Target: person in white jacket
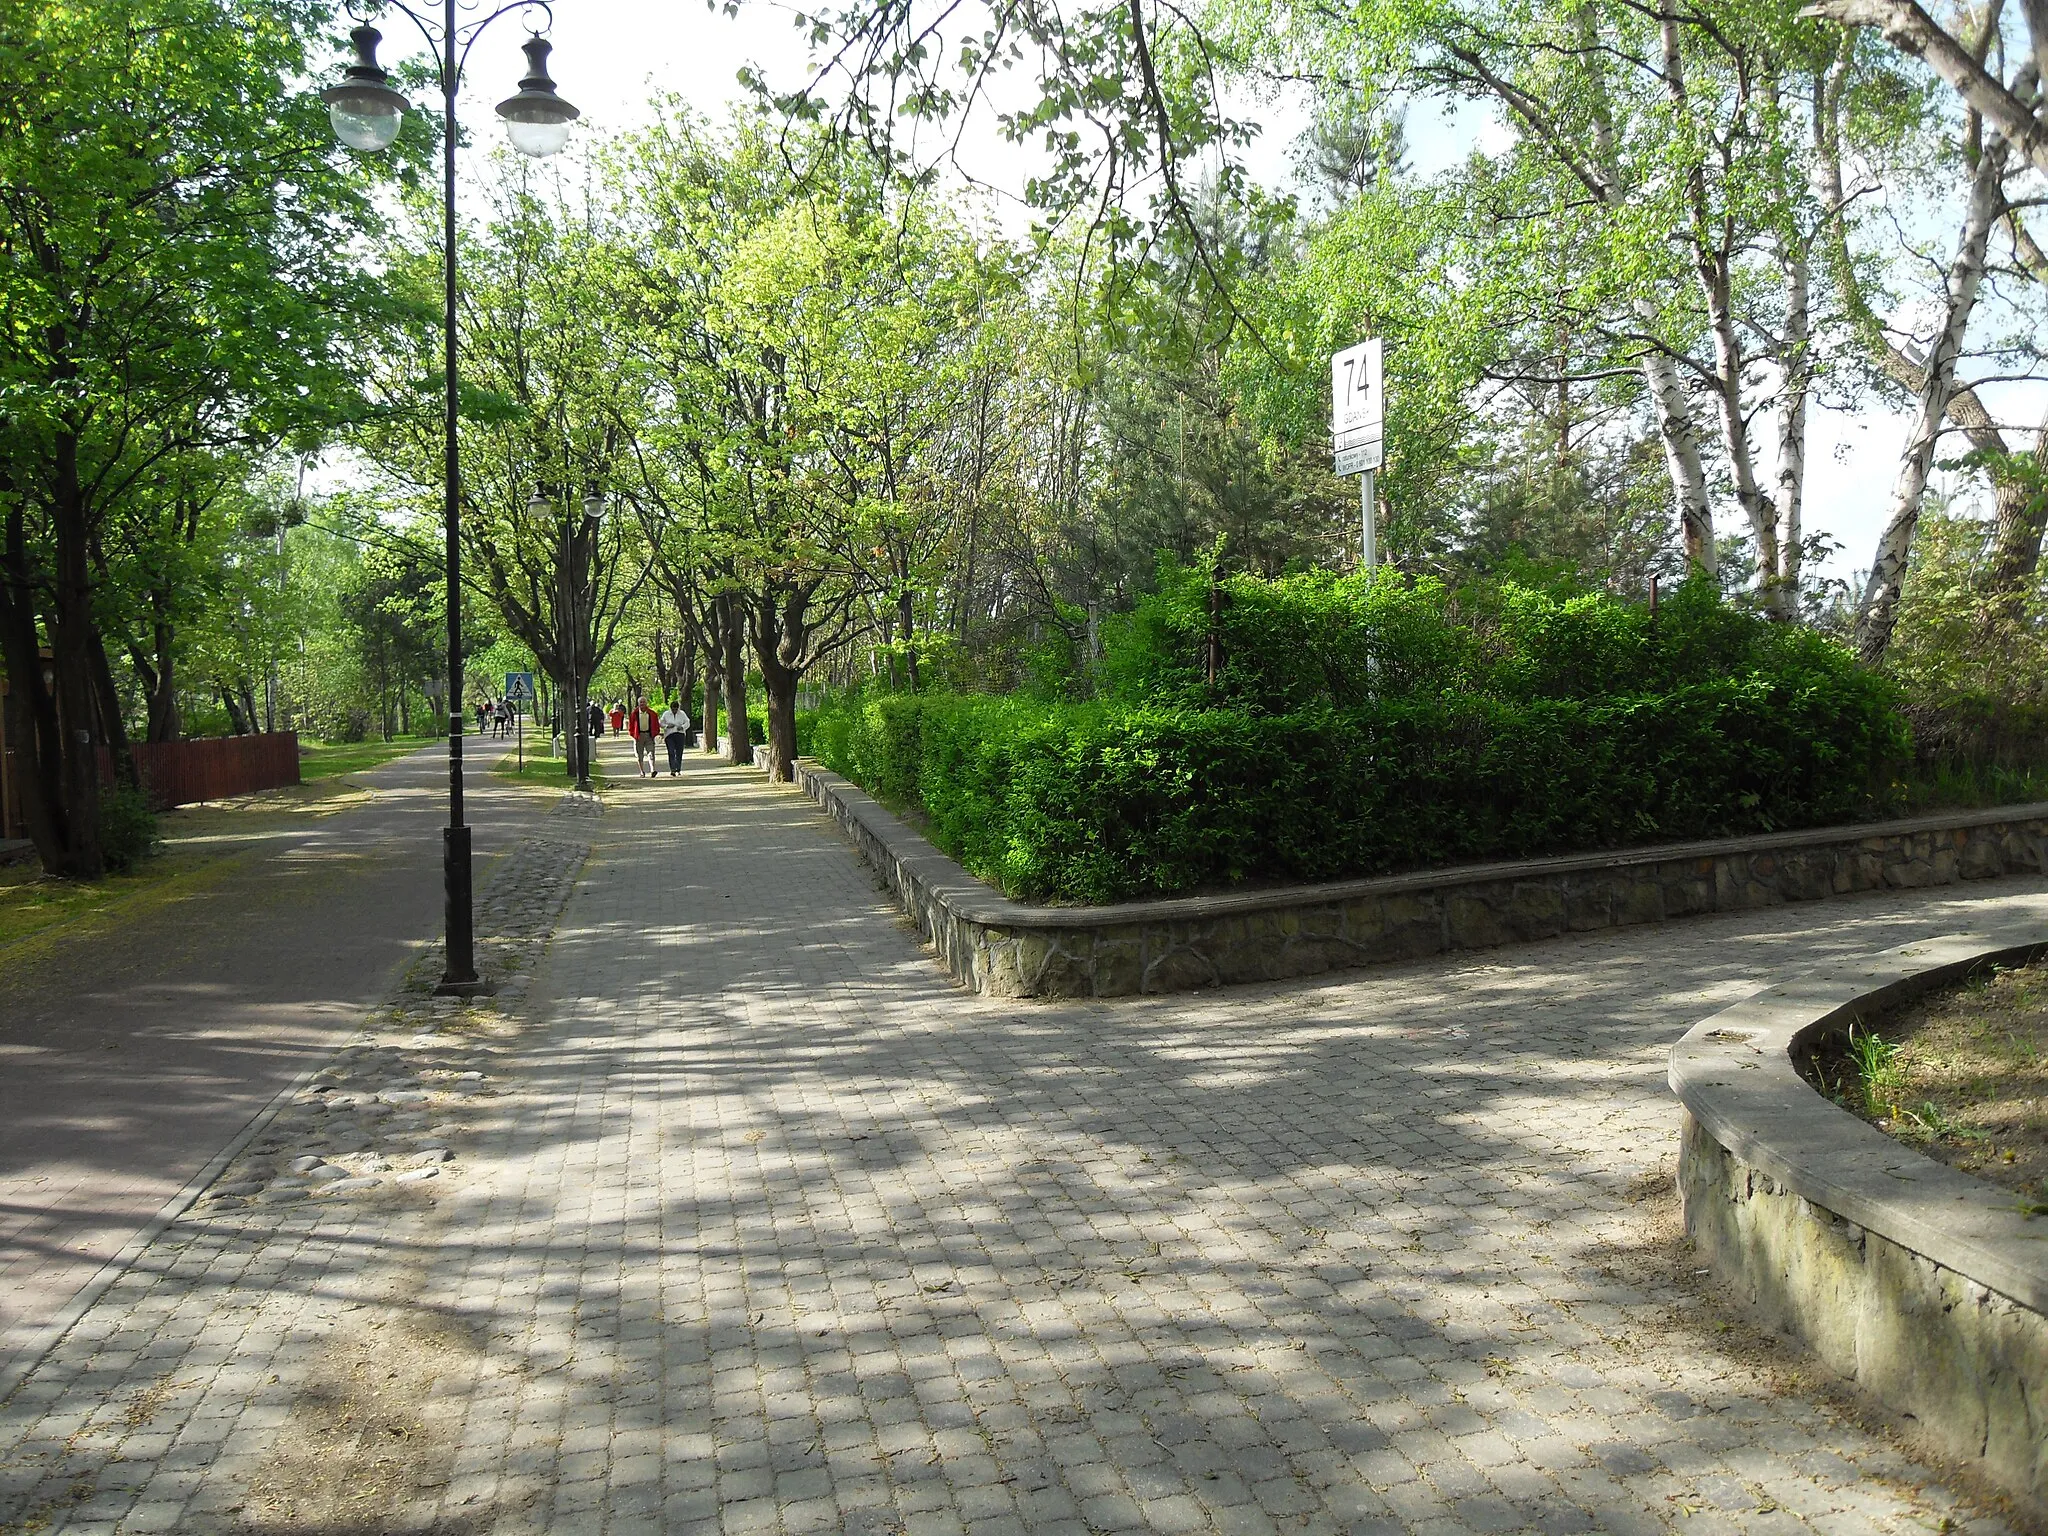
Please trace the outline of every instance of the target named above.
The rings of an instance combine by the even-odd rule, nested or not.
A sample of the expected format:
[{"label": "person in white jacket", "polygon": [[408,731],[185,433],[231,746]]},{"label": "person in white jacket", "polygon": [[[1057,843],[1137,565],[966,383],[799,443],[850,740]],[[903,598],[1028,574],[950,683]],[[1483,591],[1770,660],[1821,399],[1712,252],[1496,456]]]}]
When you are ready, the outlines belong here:
[{"label": "person in white jacket", "polygon": [[669,772],[671,777],[679,776],[684,751],[688,743],[692,727],[691,717],[678,699],[672,699],[669,706],[659,717],[659,727],[668,752]]}]

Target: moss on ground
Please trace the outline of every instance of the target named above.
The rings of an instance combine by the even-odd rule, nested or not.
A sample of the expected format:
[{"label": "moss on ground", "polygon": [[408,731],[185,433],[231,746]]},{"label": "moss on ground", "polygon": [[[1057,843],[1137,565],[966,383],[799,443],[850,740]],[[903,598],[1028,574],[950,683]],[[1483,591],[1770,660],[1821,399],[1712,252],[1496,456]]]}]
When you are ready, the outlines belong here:
[{"label": "moss on ground", "polygon": [[0,955],[13,965],[60,935],[90,931],[100,925],[132,921],[156,907],[189,897],[236,861],[269,847],[268,836],[308,817],[326,817],[363,802],[368,793],[338,779],[328,779],[226,801],[178,808],[159,815],[160,850],[128,873],[87,881],[48,878],[33,859],[0,867]]}]

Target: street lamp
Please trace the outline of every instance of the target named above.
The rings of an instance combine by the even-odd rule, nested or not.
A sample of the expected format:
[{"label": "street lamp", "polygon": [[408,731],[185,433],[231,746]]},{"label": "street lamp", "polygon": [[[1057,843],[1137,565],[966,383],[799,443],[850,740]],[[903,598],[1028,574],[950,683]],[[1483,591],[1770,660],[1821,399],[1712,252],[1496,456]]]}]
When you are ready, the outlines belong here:
[{"label": "street lamp", "polygon": [[588,707],[584,692],[586,680],[582,646],[586,627],[577,600],[582,587],[582,558],[607,514],[603,494],[593,491],[582,497],[583,527],[577,528],[566,505],[557,521],[555,506],[537,486],[528,500],[526,512],[531,523],[558,522],[557,606],[574,733],[564,729],[564,749],[570,751],[578,791],[591,793]]},{"label": "street lamp", "polygon": [[[444,513],[449,703],[449,824],[444,833],[446,957],[439,995],[472,996],[488,990],[475,963],[470,830],[463,821],[463,659],[460,612],[459,508],[461,491],[458,422],[456,147],[459,136],[457,98],[470,48],[488,25],[511,11],[536,12],[551,22],[552,12],[543,0],[511,0],[480,19],[457,25],[458,0],[443,0],[438,23],[398,0],[389,4],[413,22],[436,61],[443,100]],[[365,22],[350,33],[357,56],[340,83],[321,92],[337,138],[354,149],[375,153],[395,143],[408,103],[375,58],[382,34]],[[551,45],[537,34],[524,45],[529,67],[517,93],[496,107],[514,146],[527,155],[546,156],[563,149],[579,110],[559,97],[545,67]]]}]

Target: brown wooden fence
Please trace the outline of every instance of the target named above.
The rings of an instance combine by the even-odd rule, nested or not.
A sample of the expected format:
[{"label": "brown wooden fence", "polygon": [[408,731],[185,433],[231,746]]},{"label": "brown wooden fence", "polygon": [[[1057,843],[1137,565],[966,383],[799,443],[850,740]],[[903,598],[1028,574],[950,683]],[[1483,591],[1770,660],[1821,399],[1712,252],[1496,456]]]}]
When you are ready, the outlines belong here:
[{"label": "brown wooden fence", "polygon": [[[299,754],[295,730],[233,737],[132,744],[131,751],[153,807],[161,809],[199,801],[219,799],[300,783]],[[102,752],[102,775],[111,780],[111,761]]]}]

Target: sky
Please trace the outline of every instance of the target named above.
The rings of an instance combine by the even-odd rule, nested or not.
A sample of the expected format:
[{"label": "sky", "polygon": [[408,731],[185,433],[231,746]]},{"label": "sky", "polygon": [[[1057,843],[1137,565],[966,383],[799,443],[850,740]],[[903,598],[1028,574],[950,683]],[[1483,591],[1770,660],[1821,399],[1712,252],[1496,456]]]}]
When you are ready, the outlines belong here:
[{"label": "sky", "polygon": [[[698,0],[559,0],[554,9],[552,71],[562,95],[584,111],[586,124],[599,131],[627,131],[646,122],[653,97],[672,92],[709,116],[745,94],[735,77],[751,63],[778,86],[793,86],[806,78],[808,51],[787,7],[764,0],[744,0],[737,18],[709,10]],[[1886,515],[1899,447],[1909,426],[1905,413],[1865,408],[1852,413],[1821,407],[1811,414],[1806,501],[1806,530],[1827,535],[1840,546],[1820,568],[1820,575],[1851,580],[1868,565]],[[1475,145],[1488,149],[1507,140],[1501,125],[1476,108],[1448,111],[1417,102],[1407,120],[1411,166],[1429,175],[1462,160]],[[480,37],[469,60],[462,110],[467,123],[487,123],[494,103],[513,92],[523,69],[521,16],[505,16]],[[1297,98],[1263,108],[1266,133],[1248,161],[1255,175],[1276,186],[1289,174],[1289,147],[1306,122],[1306,104]],[[974,176],[1017,195],[1032,164],[1030,151],[1004,144],[984,126],[969,134],[961,156]],[[393,16],[383,24],[387,64],[408,56],[417,42],[408,24]],[[999,204],[993,209],[1002,225],[1017,233],[1029,222],[1019,203]],[[1723,532],[1736,532],[1736,524],[1723,509]],[[1937,474],[1937,486],[1957,484],[1955,477]]]}]

